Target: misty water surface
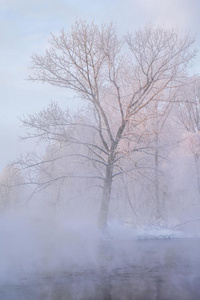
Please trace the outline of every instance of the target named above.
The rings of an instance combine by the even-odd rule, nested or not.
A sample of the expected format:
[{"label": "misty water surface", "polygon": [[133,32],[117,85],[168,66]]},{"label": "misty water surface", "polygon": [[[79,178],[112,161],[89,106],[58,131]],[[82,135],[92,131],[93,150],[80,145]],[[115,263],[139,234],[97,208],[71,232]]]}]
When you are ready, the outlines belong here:
[{"label": "misty water surface", "polygon": [[[91,262],[88,256],[88,265],[80,262],[80,257],[77,257],[77,263],[67,265],[63,261],[63,270],[59,269],[47,272],[33,272],[27,276],[21,273],[20,276],[13,278],[12,282],[7,281],[1,282],[0,291],[0,299],[5,300],[32,300],[41,299],[62,300],[95,299],[99,300],[132,299],[151,300],[156,299],[169,300],[174,299],[187,300],[200,299],[200,239],[176,239],[154,240],[129,240],[115,241],[111,239],[101,239],[96,246],[95,261],[92,253],[91,256]],[[86,258],[86,249],[83,244],[83,251],[82,256]],[[80,248],[77,255],[81,255]]]}]

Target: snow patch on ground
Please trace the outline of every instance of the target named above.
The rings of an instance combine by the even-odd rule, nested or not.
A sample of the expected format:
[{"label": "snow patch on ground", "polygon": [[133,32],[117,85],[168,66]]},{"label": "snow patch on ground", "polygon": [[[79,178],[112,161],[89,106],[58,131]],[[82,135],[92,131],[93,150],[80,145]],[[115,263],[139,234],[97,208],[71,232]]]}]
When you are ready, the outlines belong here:
[{"label": "snow patch on ground", "polygon": [[109,224],[109,234],[111,238],[119,240],[138,239],[162,239],[183,238],[193,238],[193,237],[197,238],[198,236],[191,233],[188,233],[183,230],[176,230],[172,228],[169,227],[169,228],[161,226],[142,226],[134,227],[129,224],[121,224],[113,222]]}]

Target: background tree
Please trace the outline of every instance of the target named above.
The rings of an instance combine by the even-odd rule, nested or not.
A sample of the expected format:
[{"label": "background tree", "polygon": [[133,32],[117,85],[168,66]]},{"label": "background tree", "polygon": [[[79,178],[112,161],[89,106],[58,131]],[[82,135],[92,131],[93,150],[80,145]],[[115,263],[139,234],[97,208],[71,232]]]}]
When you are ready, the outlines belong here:
[{"label": "background tree", "polygon": [[179,93],[179,97],[181,101],[180,105],[178,107],[177,115],[178,122],[182,128],[185,133],[184,135],[183,142],[187,147],[193,156],[195,168],[196,176],[196,180],[197,184],[196,184],[198,192],[200,199],[200,161],[199,163],[200,155],[200,78],[193,78],[192,83],[190,79],[187,85],[184,86]]},{"label": "background tree", "polygon": [[154,217],[154,221],[158,224],[163,222],[165,218],[165,202],[167,194],[167,185],[166,176],[162,167],[166,162],[169,158],[171,147],[174,141],[172,135],[170,135],[170,131],[171,127],[168,121],[173,121],[169,117],[173,107],[173,101],[176,93],[172,93],[176,91],[170,91],[170,93],[165,93],[159,97],[161,98],[154,101],[152,101],[151,105],[148,109],[148,113],[151,117],[149,117],[146,125],[147,129],[146,132],[146,139],[148,139],[148,148],[146,151],[146,163],[149,167],[149,176],[150,180],[147,180],[147,187],[150,195],[152,195],[152,205]]},{"label": "background tree", "polygon": [[27,187],[24,186],[24,181],[25,179],[22,174],[20,170],[13,166],[7,166],[0,175],[0,206],[2,211],[9,209],[14,207],[26,205],[26,200],[27,202],[29,192],[28,191]]}]

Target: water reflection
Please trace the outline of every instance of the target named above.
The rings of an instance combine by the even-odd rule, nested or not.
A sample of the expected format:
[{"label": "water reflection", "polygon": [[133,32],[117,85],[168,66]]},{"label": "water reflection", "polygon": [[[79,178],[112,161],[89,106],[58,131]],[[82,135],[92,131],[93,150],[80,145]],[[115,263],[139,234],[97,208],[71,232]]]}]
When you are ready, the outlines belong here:
[{"label": "water reflection", "polygon": [[107,240],[100,242],[97,253],[98,265],[93,268],[82,270],[77,269],[70,272],[69,270],[49,277],[35,276],[27,278],[21,278],[17,283],[13,284],[1,285],[0,290],[0,299],[5,300],[38,300],[42,299],[59,300],[132,300],[152,300],[156,299],[169,300],[174,299],[179,300],[195,300],[200,299],[200,240],[175,240],[153,241],[141,241],[118,243]]}]

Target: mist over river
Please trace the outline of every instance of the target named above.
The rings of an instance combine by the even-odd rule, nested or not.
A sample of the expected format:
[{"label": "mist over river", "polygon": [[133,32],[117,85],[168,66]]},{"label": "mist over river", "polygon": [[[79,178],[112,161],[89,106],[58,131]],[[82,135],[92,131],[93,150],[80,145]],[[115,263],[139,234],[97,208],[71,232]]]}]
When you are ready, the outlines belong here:
[{"label": "mist over river", "polygon": [[[140,299],[143,300],[169,300],[173,299],[188,300],[195,300],[200,299],[200,239],[166,239],[130,240],[115,240],[108,238],[101,238],[92,249],[87,248],[84,244],[77,244],[78,252],[74,249],[77,256],[77,260],[69,261],[63,261],[63,267],[55,268],[51,268],[45,271],[39,268],[33,272],[18,272],[16,276],[11,280],[1,280],[0,287],[0,299],[5,300],[38,300],[43,299],[58,300],[87,300],[91,299],[102,300],[130,300]],[[90,249],[91,252],[89,257],[86,252]]]}]

